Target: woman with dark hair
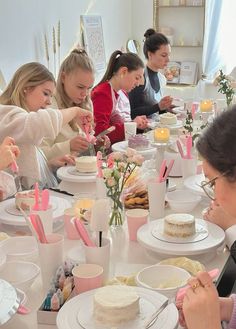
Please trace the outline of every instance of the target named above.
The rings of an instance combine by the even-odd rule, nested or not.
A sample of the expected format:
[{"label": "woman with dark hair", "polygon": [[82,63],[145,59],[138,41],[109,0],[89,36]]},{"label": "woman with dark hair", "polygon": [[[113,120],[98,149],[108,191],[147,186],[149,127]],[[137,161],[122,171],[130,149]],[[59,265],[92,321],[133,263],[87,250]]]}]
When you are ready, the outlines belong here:
[{"label": "woman with dark hair", "polygon": [[162,87],[166,84],[166,80],[163,74],[160,73],[159,70],[164,68],[168,63],[171,50],[169,42],[167,38],[163,34],[159,33],[152,29],[148,29],[144,34],[145,40],[143,50],[147,62],[144,73],[145,80],[143,84],[137,87],[129,93],[129,97],[131,108],[131,117],[134,118],[139,115],[144,115],[149,116],[153,114],[158,112],[167,110],[171,108],[172,102],[172,98],[169,96],[163,97],[162,92]]},{"label": "woman with dark hair", "polygon": [[[141,83],[143,76],[144,65],[142,61],[136,54],[130,53],[123,53],[118,50],[113,52],[110,58],[106,72],[99,84],[93,89],[91,97],[93,102],[95,123],[95,136],[112,125],[117,128],[107,136],[110,138],[112,144],[124,140],[124,121],[131,121],[130,114],[130,107],[128,97],[126,93],[130,91]],[[137,123],[137,128],[144,130],[147,126],[147,121],[146,116],[137,116],[134,121]]]},{"label": "woman with dark hair", "polygon": [[[201,185],[206,194],[213,200],[228,214],[229,218],[227,225],[222,223],[226,228],[226,235],[231,234],[231,254],[235,257],[235,245],[236,231],[236,221],[231,219],[236,217],[236,142],[236,131],[235,127],[236,117],[236,105],[231,110],[227,110],[223,114],[216,118],[207,130],[203,134],[197,142],[197,148],[200,154],[203,158],[203,168],[207,181],[202,182]],[[201,272],[189,282],[191,287],[187,291],[183,301],[183,312],[188,329],[193,329],[197,328],[206,329],[217,329],[222,327],[220,323],[222,320],[229,322],[227,328],[231,329],[236,328],[236,295],[232,294],[229,298],[219,298],[215,286],[207,272]]]}]

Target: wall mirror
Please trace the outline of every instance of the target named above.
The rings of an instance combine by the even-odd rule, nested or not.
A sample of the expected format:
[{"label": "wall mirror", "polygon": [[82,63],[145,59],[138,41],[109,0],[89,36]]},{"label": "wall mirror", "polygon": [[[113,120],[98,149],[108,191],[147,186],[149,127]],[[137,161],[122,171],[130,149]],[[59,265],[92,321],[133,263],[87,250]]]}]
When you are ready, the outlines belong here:
[{"label": "wall mirror", "polygon": [[126,46],[127,52],[131,52],[137,54],[138,54],[140,49],[140,45],[138,41],[133,39],[129,39],[127,42]]}]

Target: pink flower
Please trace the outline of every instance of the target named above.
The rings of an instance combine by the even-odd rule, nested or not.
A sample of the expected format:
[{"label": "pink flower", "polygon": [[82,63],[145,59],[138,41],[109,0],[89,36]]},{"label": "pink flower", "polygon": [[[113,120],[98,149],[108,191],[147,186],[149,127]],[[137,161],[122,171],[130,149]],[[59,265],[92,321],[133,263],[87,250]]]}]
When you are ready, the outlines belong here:
[{"label": "pink flower", "polygon": [[133,161],[136,165],[141,166],[143,163],[144,159],[142,155],[138,154],[133,157]]},{"label": "pink flower", "polygon": [[116,182],[114,178],[112,177],[111,177],[107,179],[107,185],[108,187],[112,187],[116,185]]},{"label": "pink flower", "polygon": [[114,160],[112,154],[110,154],[107,159],[107,164],[108,168],[113,168],[114,166]]},{"label": "pink flower", "polygon": [[113,152],[111,155],[114,161],[121,161],[123,157],[123,156],[121,152]]},{"label": "pink flower", "polygon": [[126,154],[128,158],[133,156],[138,153],[135,151],[137,150],[135,150],[131,148],[127,148],[126,153]]}]

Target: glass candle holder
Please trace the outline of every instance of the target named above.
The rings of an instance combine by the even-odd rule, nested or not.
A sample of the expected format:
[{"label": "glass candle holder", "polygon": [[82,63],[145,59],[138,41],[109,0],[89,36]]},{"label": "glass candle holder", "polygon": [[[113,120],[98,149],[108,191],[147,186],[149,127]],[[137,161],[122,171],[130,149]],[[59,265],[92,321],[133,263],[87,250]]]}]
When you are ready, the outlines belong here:
[{"label": "glass candle holder", "polygon": [[156,128],[154,131],[154,141],[158,143],[167,143],[169,140],[170,136],[170,132],[168,128]]},{"label": "glass candle holder", "polygon": [[200,103],[200,111],[203,112],[211,112],[213,109],[213,101],[211,100],[202,100]]}]

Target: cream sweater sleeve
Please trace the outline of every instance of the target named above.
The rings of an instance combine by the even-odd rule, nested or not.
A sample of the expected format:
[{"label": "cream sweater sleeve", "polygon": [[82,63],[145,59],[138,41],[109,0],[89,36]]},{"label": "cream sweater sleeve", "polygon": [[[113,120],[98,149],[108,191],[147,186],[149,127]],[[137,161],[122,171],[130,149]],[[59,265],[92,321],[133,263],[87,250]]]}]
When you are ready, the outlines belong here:
[{"label": "cream sweater sleeve", "polygon": [[53,139],[57,136],[62,128],[63,118],[61,112],[57,110],[51,109],[43,109],[36,112],[28,112],[18,107],[12,106],[0,105],[0,140],[3,140],[5,136],[10,136],[15,139],[16,143],[23,144],[27,144],[40,145],[44,137],[47,137]]}]

